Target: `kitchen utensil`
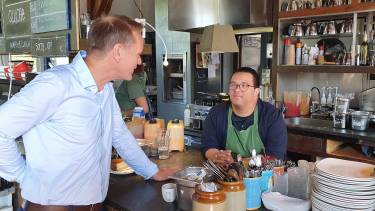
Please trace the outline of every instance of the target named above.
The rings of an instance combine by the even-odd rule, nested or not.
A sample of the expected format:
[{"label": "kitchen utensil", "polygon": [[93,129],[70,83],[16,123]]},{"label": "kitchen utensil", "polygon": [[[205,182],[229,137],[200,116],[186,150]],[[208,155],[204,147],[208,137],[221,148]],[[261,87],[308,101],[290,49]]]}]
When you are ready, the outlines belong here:
[{"label": "kitchen utensil", "polygon": [[192,196],[194,192],[194,189],[196,185],[201,183],[203,181],[190,180],[188,179],[189,175],[193,175],[192,174],[196,175],[204,168],[200,167],[188,167],[184,169],[177,172],[168,178],[174,179],[176,181],[177,187],[177,202],[179,209],[184,210],[192,210]]},{"label": "kitchen utensil", "polygon": [[370,113],[365,111],[355,111],[351,113],[352,127],[352,129],[357,130],[358,130],[362,131],[367,130],[369,123],[370,118]]},{"label": "kitchen utensil", "polygon": [[200,130],[202,129],[203,121],[203,119],[201,117],[197,116],[196,117],[192,117],[191,119],[192,121],[192,125],[193,129]]},{"label": "kitchen utensil", "polygon": [[370,111],[375,112],[375,88],[371,88],[366,90],[365,90],[360,93],[359,96],[359,106],[360,110]]},{"label": "kitchen utensil", "polygon": [[349,99],[347,98],[340,97],[336,97],[335,106],[335,111],[339,113],[347,113],[349,108]]},{"label": "kitchen utensil", "polygon": [[207,160],[203,162],[203,166],[204,166],[217,176],[219,179],[224,180],[225,176],[225,172],[223,171],[210,160]]},{"label": "kitchen utensil", "polygon": [[335,112],[332,114],[333,118],[333,126],[334,128],[338,128],[345,129],[346,127],[346,121],[347,115],[345,113],[341,113]]}]

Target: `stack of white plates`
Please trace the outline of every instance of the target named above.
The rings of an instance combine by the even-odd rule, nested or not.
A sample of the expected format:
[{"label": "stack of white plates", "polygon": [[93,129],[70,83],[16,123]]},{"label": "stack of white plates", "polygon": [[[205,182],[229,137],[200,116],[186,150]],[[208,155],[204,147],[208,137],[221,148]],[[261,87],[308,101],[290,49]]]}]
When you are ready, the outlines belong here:
[{"label": "stack of white plates", "polygon": [[375,166],[370,164],[331,158],[326,158],[316,164],[313,182],[312,197],[312,210],[323,211],[354,211],[352,210],[361,211],[375,211]]}]

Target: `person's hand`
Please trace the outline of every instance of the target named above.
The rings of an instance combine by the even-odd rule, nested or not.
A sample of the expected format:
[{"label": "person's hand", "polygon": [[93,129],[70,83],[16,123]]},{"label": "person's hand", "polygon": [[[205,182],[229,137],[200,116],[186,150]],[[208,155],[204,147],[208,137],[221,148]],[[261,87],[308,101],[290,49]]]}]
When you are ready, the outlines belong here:
[{"label": "person's hand", "polygon": [[159,170],[152,178],[153,180],[158,181],[163,181],[169,179],[169,176],[173,175],[177,170],[178,169],[172,168],[162,168],[164,169],[159,169]]},{"label": "person's hand", "polygon": [[231,150],[218,150],[215,154],[213,159],[212,160],[214,163],[226,169],[230,164],[234,162],[234,161],[231,155]]}]

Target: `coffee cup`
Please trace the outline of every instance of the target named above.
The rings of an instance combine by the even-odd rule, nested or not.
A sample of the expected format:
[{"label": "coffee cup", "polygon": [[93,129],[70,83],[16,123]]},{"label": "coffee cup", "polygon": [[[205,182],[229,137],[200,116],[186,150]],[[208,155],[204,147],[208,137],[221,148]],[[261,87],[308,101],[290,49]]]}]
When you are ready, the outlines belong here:
[{"label": "coffee cup", "polygon": [[169,202],[173,202],[176,198],[177,191],[176,184],[174,183],[167,183],[163,185],[161,189],[162,193],[162,198],[163,196],[164,201]]}]

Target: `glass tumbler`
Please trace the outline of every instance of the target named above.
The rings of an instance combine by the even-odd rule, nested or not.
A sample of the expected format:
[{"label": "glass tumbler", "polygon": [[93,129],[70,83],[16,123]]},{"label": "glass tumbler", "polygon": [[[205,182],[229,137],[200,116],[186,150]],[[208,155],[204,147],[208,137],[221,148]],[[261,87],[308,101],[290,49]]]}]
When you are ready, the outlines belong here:
[{"label": "glass tumbler", "polygon": [[158,151],[159,159],[168,159],[169,157],[169,147],[170,139],[169,130],[167,133],[166,130],[162,130],[158,141]]}]

